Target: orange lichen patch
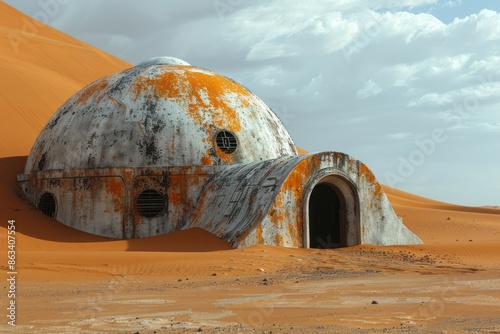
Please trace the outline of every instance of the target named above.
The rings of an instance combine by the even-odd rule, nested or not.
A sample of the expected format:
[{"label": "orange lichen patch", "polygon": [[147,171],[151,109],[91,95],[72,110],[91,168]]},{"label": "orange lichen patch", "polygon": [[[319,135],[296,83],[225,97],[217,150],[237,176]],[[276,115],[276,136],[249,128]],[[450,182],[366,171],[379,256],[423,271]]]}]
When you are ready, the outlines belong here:
[{"label": "orange lichen patch", "polygon": [[272,225],[279,228],[283,223],[286,219],[285,213],[282,209],[284,204],[284,197],[282,193],[279,193],[275,199],[274,201],[273,208],[270,212],[270,216],[271,222]]},{"label": "orange lichen patch", "polygon": [[207,117],[206,113],[211,113],[210,118],[211,124],[220,129],[226,129],[236,132],[240,131],[242,127],[239,121],[238,114],[234,108],[230,106],[230,96],[233,95],[237,96],[237,102],[244,106],[248,106],[251,95],[247,90],[238,84],[220,75],[206,73],[193,67],[179,66],[169,66],[168,70],[151,78],[141,77],[136,78],[133,84],[132,92],[136,100],[141,94],[152,91],[156,97],[161,97],[165,99],[182,100],[188,103],[188,113],[195,123],[203,125]]},{"label": "orange lichen patch", "polygon": [[117,181],[117,178],[109,178],[108,181],[108,186],[109,192],[113,195],[123,195],[123,184],[121,181]]},{"label": "orange lichen patch", "polygon": [[101,92],[108,87],[109,83],[107,79],[102,79],[90,85],[81,92],[80,95],[74,103],[78,105],[86,102],[92,97]]},{"label": "orange lichen patch", "polygon": [[360,162],[359,171],[360,176],[364,177],[367,182],[373,185],[373,191],[375,196],[379,199],[381,198],[383,194],[383,190],[381,186],[377,181],[374,175],[371,171],[365,164],[361,163]]},{"label": "orange lichen patch", "polygon": [[228,154],[224,152],[217,147],[216,150],[218,155],[221,159],[223,161],[227,164],[230,164],[234,162],[235,158],[235,156],[231,154]]},{"label": "orange lichen patch", "polygon": [[361,163],[359,167],[359,171],[360,175],[364,177],[369,183],[375,183],[376,181],[375,177],[371,171],[365,164]]},{"label": "orange lichen patch", "polygon": [[318,154],[308,158],[310,162],[308,163],[310,164],[309,173],[312,169],[316,169],[316,166],[319,166],[321,163],[323,158],[328,157],[323,154]]},{"label": "orange lichen patch", "polygon": [[113,206],[114,210],[115,213],[119,212],[123,210],[124,194],[125,196],[124,189],[124,185],[120,178],[116,177],[111,177],[113,178],[106,178],[108,185],[105,189],[107,188],[112,195]]},{"label": "orange lichen patch", "polygon": [[168,71],[153,77],[148,77],[140,76],[135,79],[132,85],[132,93],[135,101],[137,100],[141,94],[147,94],[147,98],[152,98],[151,93],[158,97],[170,98],[174,98],[179,97],[180,90],[178,84],[178,79],[179,73]]},{"label": "orange lichen patch", "polygon": [[297,226],[291,222],[287,224],[288,226],[288,230],[290,237],[291,241],[292,240],[297,237]]},{"label": "orange lichen patch", "polygon": [[212,165],[213,163],[211,156],[205,156],[201,158],[201,163],[204,165]]},{"label": "orange lichen patch", "polygon": [[[244,97],[248,97],[249,93],[243,88],[225,77],[218,75],[212,75],[196,71],[186,71],[185,76],[190,86],[189,94],[193,99],[189,106],[190,115],[195,119],[202,117],[207,107],[212,108],[212,123],[220,129],[226,128],[232,131],[241,131],[241,123],[240,125],[238,114],[234,108],[229,106],[227,99],[229,94],[236,93],[240,100],[245,100]],[[201,96],[201,92],[206,92],[207,96]],[[208,106],[205,102],[207,99],[209,103]]]},{"label": "orange lichen patch", "polygon": [[[321,158],[317,156],[302,161],[297,165],[287,178],[280,191],[281,195],[286,193],[291,195],[293,199],[292,208],[291,206],[288,212],[290,217],[292,211],[294,214],[293,220],[288,217],[288,228],[291,238],[301,237],[302,232],[303,200],[303,188],[309,178],[321,163]],[[278,203],[278,197],[275,201],[277,207],[283,208],[291,205],[287,203],[283,203],[283,199]]]},{"label": "orange lichen patch", "polygon": [[300,198],[296,196],[302,196],[302,189],[307,179],[312,173],[312,172],[320,162],[320,158],[316,157],[312,159],[307,159],[300,162],[294,169],[290,174],[286,180],[283,186],[283,190],[293,190],[295,199],[298,200]]},{"label": "orange lichen patch", "polygon": [[180,206],[182,203],[182,196],[181,192],[177,191],[173,191],[169,193],[169,203],[175,206]]}]

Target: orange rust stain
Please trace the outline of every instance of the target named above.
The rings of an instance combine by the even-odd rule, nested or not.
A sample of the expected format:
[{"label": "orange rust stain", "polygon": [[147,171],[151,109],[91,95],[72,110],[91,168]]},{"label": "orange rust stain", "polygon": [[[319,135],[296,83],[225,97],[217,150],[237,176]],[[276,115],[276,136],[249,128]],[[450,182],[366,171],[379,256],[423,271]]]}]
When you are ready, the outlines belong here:
[{"label": "orange rust stain", "polygon": [[110,193],[116,196],[123,196],[123,186],[122,182],[116,180],[116,178],[110,178],[109,181],[109,189]]},{"label": "orange rust stain", "polygon": [[88,101],[88,99],[92,97],[97,93],[107,88],[109,84],[107,80],[103,79],[100,80],[92,84],[85,89],[83,91],[76,101],[74,103],[78,105]]},{"label": "orange rust stain", "polygon": [[225,162],[229,164],[233,163],[235,159],[235,156],[231,154],[228,154],[222,151],[217,147],[216,150],[220,158]]},{"label": "orange rust stain", "polygon": [[256,228],[255,230],[256,234],[257,243],[259,244],[263,244],[264,243],[263,236],[263,229],[262,224],[259,224]]},{"label": "orange rust stain", "polygon": [[[311,160],[305,160],[298,164],[290,174],[283,185],[280,192],[275,199],[273,205],[274,210],[270,217],[272,224],[277,227],[286,225],[291,238],[300,237],[303,221],[302,223],[303,209],[303,187],[307,179],[311,174],[312,170],[316,169],[321,162],[321,159],[313,159]],[[290,203],[285,202],[285,194],[291,194],[294,202]],[[291,205],[293,207],[286,207]]]},{"label": "orange rust stain", "polygon": [[270,217],[271,221],[271,224],[277,227],[282,226],[282,225],[286,218],[286,216],[284,212],[284,201],[283,194],[279,193],[274,202]]},{"label": "orange rust stain", "polygon": [[[292,205],[297,205],[291,208],[285,208],[290,212],[295,212],[295,215],[290,217],[295,219],[289,219],[288,224],[288,228],[291,238],[301,237],[302,233],[303,219],[303,188],[309,178],[319,167],[321,163],[321,159],[318,157],[314,157],[311,159],[307,159],[300,162],[289,175],[282,188],[281,192],[287,192],[292,194],[294,202]],[[280,203],[281,207],[284,208],[283,203]]]},{"label": "orange rust stain", "polygon": [[213,163],[211,156],[205,156],[203,157],[202,157],[201,161],[203,165],[212,165]]},{"label": "orange rust stain", "polygon": [[364,177],[367,182],[373,185],[374,189],[374,194],[379,200],[383,194],[383,190],[381,186],[377,181],[374,175],[371,171],[365,164],[361,163],[359,169],[359,171],[360,175]]},{"label": "orange rust stain", "polygon": [[169,193],[169,199],[168,197],[170,204],[171,204],[175,207],[177,207],[181,205],[182,203],[182,196],[180,192],[178,191],[173,191]]},{"label": "orange rust stain", "polygon": [[283,186],[283,190],[292,190],[294,195],[294,199],[298,200],[301,199],[302,193],[302,189],[307,179],[315,168],[315,161],[311,162],[306,159],[298,164],[290,174],[286,180]]},{"label": "orange rust stain", "polygon": [[[243,129],[238,113],[235,109],[234,104],[246,107],[250,105],[252,94],[239,84],[223,76],[213,73],[205,73],[192,67],[180,66],[170,66],[167,70],[150,78],[142,76],[136,78],[132,86],[132,91],[135,101],[142,95],[146,95],[147,99],[151,99],[152,95],[177,102],[181,105],[187,105],[187,114],[195,124],[207,127],[207,132],[211,132],[212,128],[229,130],[237,134]],[[234,162],[234,155],[226,154],[217,148],[217,153],[225,163],[230,164]],[[232,103],[229,98],[233,99]]]},{"label": "orange rust stain", "polygon": [[283,246],[284,244],[282,235],[281,235],[278,233],[277,233],[274,238],[274,244],[277,246]]},{"label": "orange rust stain", "polygon": [[244,106],[248,106],[251,95],[247,90],[240,85],[220,75],[204,73],[189,67],[181,66],[170,66],[168,70],[151,78],[143,77],[136,78],[134,82],[132,91],[136,100],[142,93],[152,91],[155,96],[177,100],[181,100],[188,103],[188,113],[195,123],[203,125],[208,112],[212,113],[211,118],[212,124],[220,129],[226,129],[237,132],[242,129],[239,119],[238,114],[234,108],[229,106],[229,102],[227,99],[229,94],[236,94],[238,103]]},{"label": "orange rust stain", "polygon": [[372,183],[376,182],[375,178],[372,172],[371,171],[365,164],[361,163],[359,169],[360,175],[364,176],[367,181],[371,183]]},{"label": "orange rust stain", "polygon": [[182,195],[182,176],[172,175],[170,175],[169,180],[169,185],[170,183],[168,197],[169,203],[175,207],[179,207],[183,204]]},{"label": "orange rust stain", "polygon": [[[120,178],[114,177],[106,178],[102,180],[105,191],[106,189],[111,194],[113,206],[113,210],[115,213],[123,211],[124,195],[124,187],[123,183]],[[92,197],[96,197],[93,194]]]},{"label": "orange rust stain", "polygon": [[144,93],[148,99],[152,98],[151,89],[156,97],[174,98],[179,96],[179,90],[177,86],[177,73],[170,71],[168,71],[161,74],[151,78],[140,76],[135,79],[132,87],[132,91],[135,101],[142,94]]},{"label": "orange rust stain", "polygon": [[296,225],[291,222],[289,222],[288,225],[288,230],[290,237],[292,240],[296,237],[297,237],[296,229]]}]

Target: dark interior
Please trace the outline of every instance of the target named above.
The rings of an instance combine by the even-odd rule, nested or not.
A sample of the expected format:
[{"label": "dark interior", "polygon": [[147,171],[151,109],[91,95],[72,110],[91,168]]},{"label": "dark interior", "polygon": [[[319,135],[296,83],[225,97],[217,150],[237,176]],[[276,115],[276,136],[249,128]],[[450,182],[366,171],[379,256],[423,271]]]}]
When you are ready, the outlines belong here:
[{"label": "dark interior", "polygon": [[341,225],[341,201],[333,186],[325,183],[320,183],[314,187],[309,200],[309,222],[310,248],[334,248],[342,246]]}]

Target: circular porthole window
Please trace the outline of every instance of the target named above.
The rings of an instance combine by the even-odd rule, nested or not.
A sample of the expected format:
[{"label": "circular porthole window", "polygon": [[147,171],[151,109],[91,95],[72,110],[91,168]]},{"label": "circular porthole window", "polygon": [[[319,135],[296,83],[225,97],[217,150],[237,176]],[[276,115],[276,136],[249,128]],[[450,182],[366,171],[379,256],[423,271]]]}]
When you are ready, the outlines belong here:
[{"label": "circular porthole window", "polygon": [[56,212],[56,201],[54,196],[50,193],[45,193],[40,199],[38,205],[38,209],[44,213],[46,215],[52,218],[55,218]]},{"label": "circular porthole window", "polygon": [[143,191],[138,197],[137,200],[137,209],[140,214],[145,217],[149,218],[153,218],[161,214],[165,210],[166,204],[166,197],[158,191],[151,189]]},{"label": "circular porthole window", "polygon": [[219,132],[218,132],[216,136],[216,143],[218,148],[223,152],[227,154],[231,154],[237,149],[238,143],[238,142],[234,134],[228,131],[224,130]]}]

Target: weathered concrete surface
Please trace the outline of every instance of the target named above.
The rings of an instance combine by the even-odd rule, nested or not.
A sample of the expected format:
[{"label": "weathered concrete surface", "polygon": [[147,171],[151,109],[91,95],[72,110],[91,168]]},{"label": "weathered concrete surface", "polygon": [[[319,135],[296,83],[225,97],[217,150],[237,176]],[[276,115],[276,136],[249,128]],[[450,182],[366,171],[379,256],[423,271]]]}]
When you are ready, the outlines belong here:
[{"label": "weathered concrete surface", "polygon": [[[68,225],[83,231],[99,235],[115,238],[126,239],[144,237],[167,233],[183,228],[195,209],[203,186],[211,175],[215,173],[217,167],[207,166],[161,167],[80,169],[64,170],[40,171],[27,175],[18,175],[18,180],[24,192],[30,201],[36,205],[44,193],[48,192],[54,195],[57,203],[57,212],[56,219]],[[166,207],[157,217],[147,218],[139,214],[136,205],[137,198],[141,192],[148,189],[153,189],[165,195]]]},{"label": "weathered concrete surface", "polygon": [[346,245],[365,244],[385,245],[394,244],[418,244],[422,241],[405,227],[394,212],[380,185],[366,165],[348,155],[336,152],[323,152],[279,159],[250,164],[227,167],[224,171],[212,177],[206,185],[196,212],[186,227],[199,227],[205,229],[238,247],[260,244],[294,247],[309,247],[308,212],[309,197],[315,185],[319,183],[329,183],[340,189],[346,200]]}]

